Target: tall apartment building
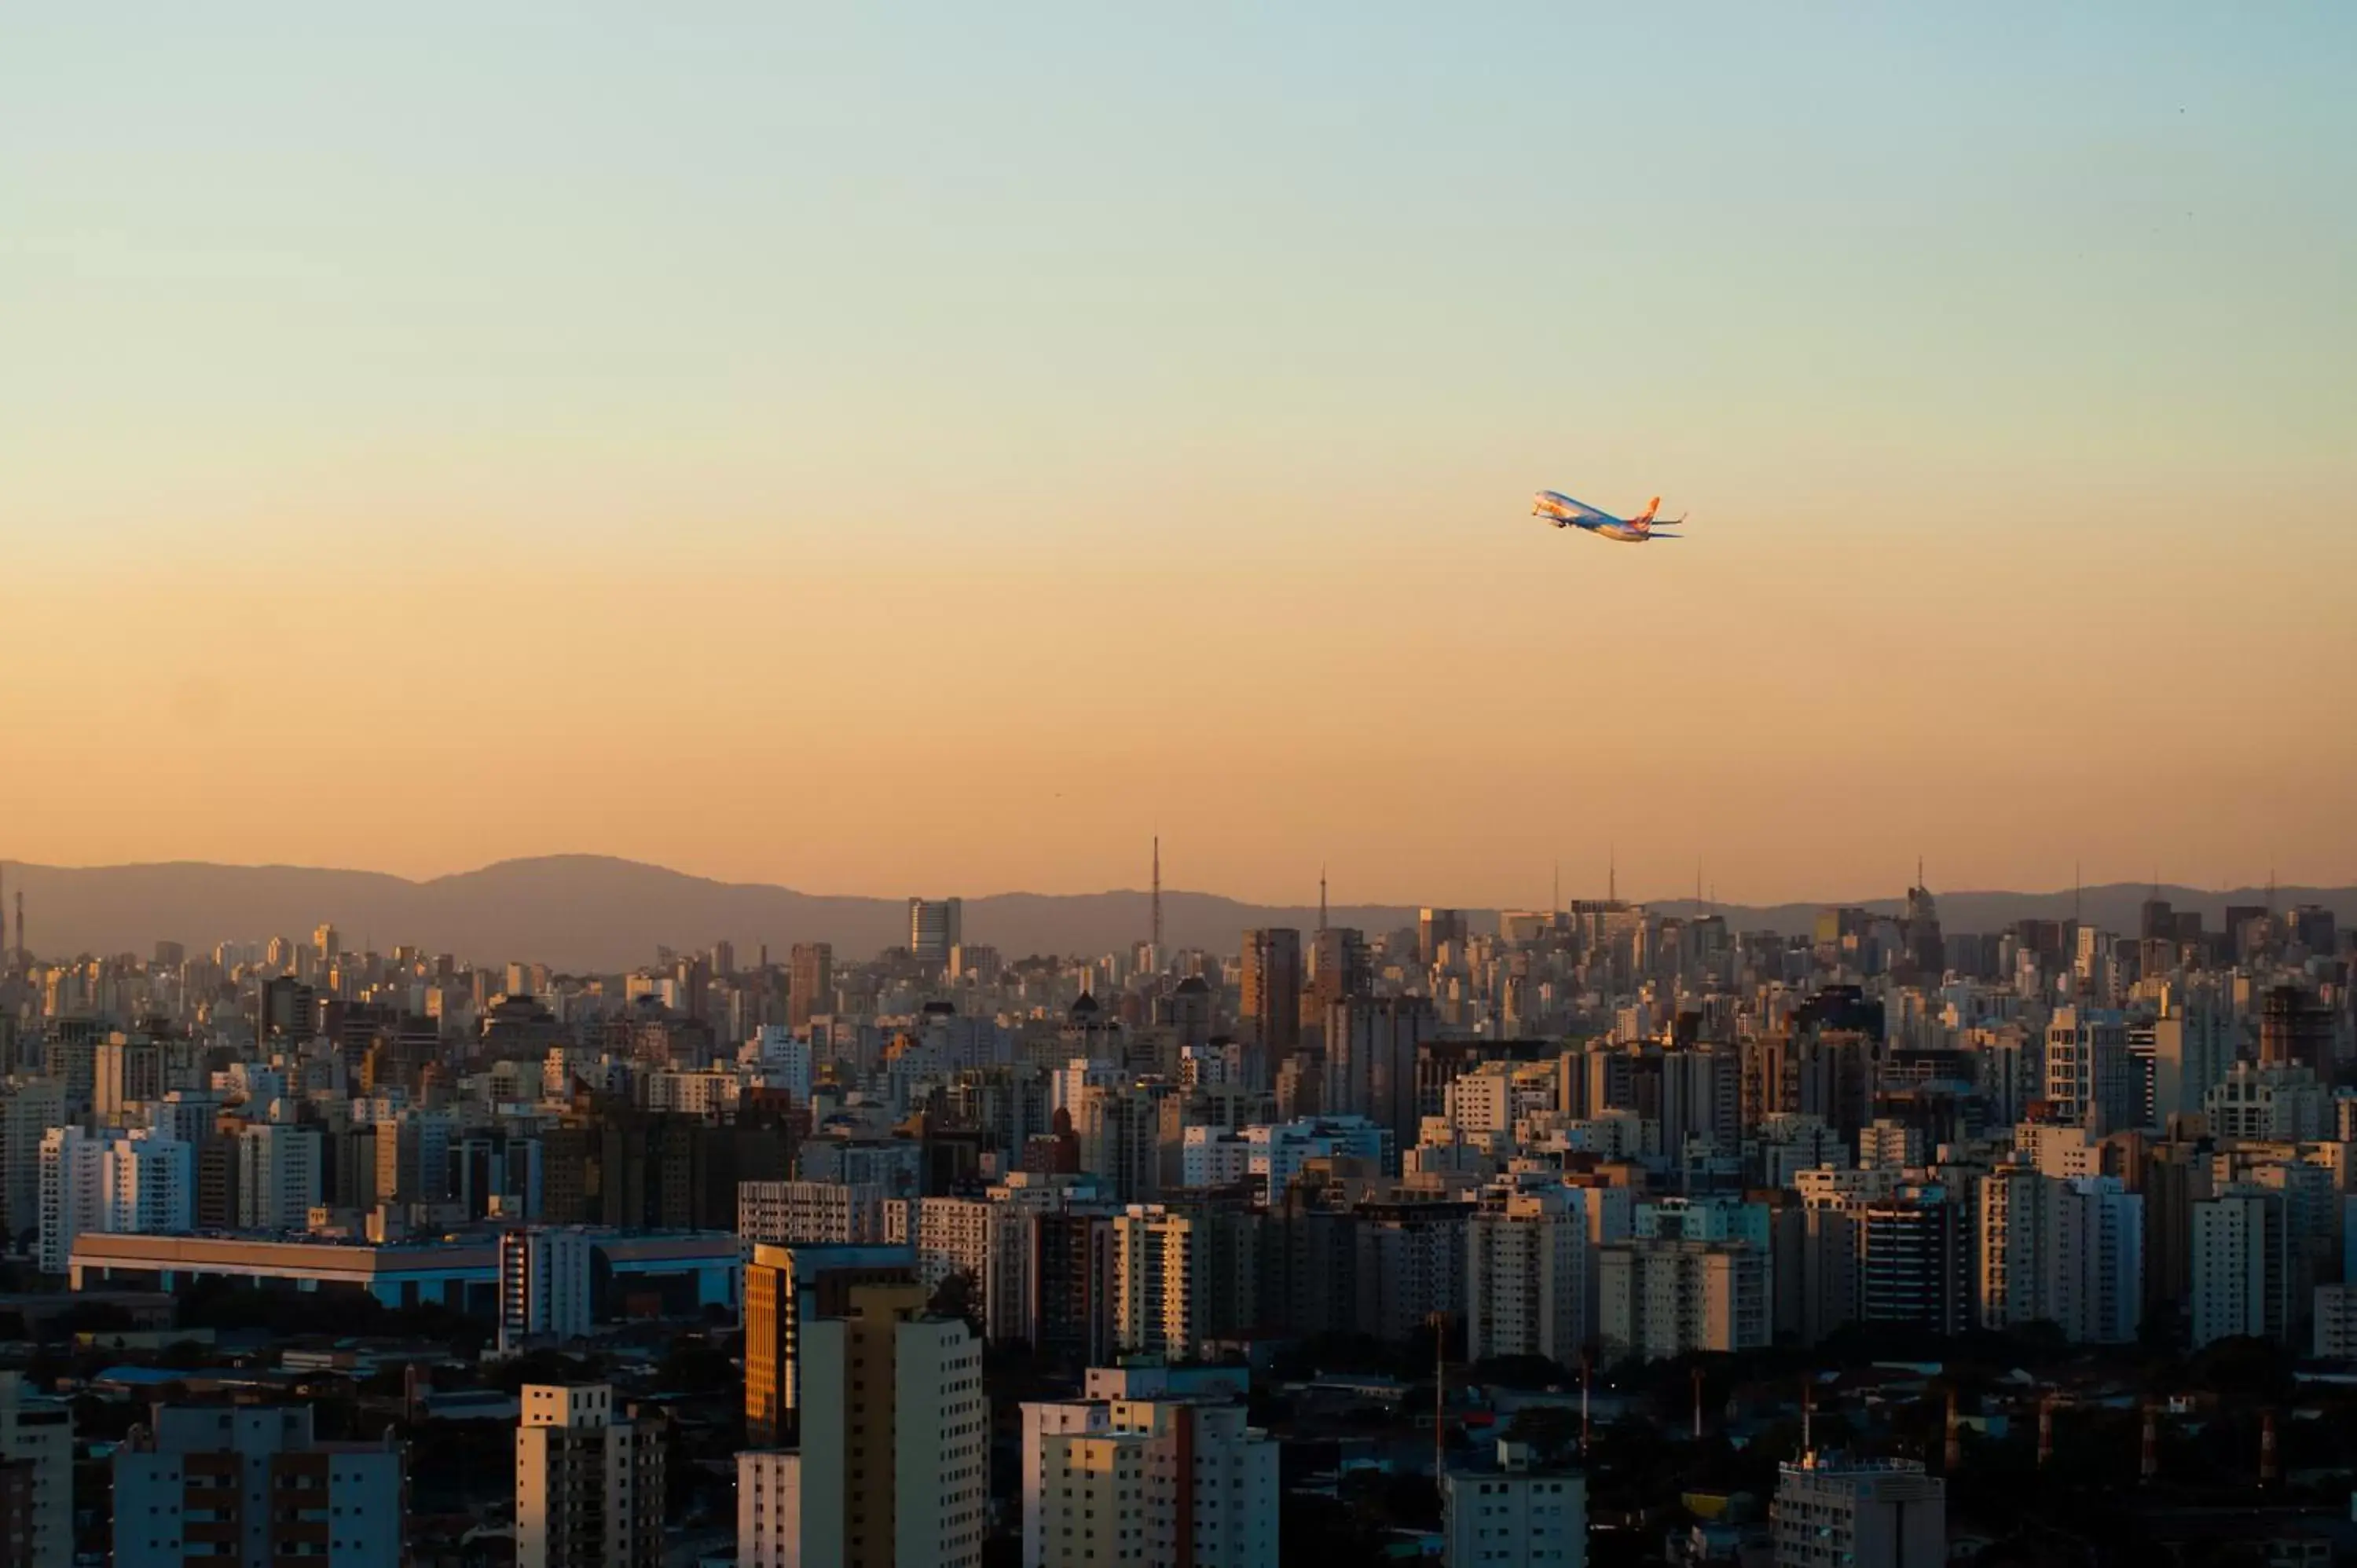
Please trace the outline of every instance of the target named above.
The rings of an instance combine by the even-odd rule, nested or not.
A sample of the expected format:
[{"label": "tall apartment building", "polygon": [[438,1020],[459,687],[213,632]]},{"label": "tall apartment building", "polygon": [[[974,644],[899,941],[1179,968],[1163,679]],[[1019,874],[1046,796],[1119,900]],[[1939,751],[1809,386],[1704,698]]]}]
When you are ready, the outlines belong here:
[{"label": "tall apartment building", "polygon": [[1112,1286],[1108,1322],[1114,1342],[1124,1351],[1191,1359],[1208,1338],[1249,1326],[1257,1315],[1259,1216],[1211,1208],[1180,1208],[1134,1204],[1109,1220]]},{"label": "tall apartment building", "polygon": [[174,1233],[193,1229],[195,1187],[194,1152],[188,1145],[140,1130],[124,1134],[96,1135],[77,1127],[57,1127],[46,1133],[41,1145],[39,1260],[42,1273],[67,1273],[73,1240],[84,1231],[113,1233]]},{"label": "tall apartment building", "polygon": [[1243,937],[1240,1026],[1249,1041],[1259,1047],[1270,1072],[1299,1048],[1302,962],[1299,930],[1288,928],[1248,929]]},{"label": "tall apartment building", "polygon": [[594,1320],[592,1294],[593,1241],[583,1228],[560,1227],[510,1230],[500,1235],[499,1346],[502,1353],[517,1353],[535,1339],[561,1342],[588,1334]]},{"label": "tall apartment building", "polygon": [[2248,1184],[2235,1182],[2216,1196],[2192,1204],[2191,1291],[2188,1309],[2192,1345],[2198,1348],[2222,1338],[2244,1336],[2282,1341],[2293,1323],[2291,1237],[2283,1194]]},{"label": "tall apartment building", "polygon": [[91,1111],[102,1126],[124,1126],[131,1105],[159,1099],[164,1091],[163,1047],[155,1040],[137,1038],[118,1032],[94,1046],[92,1056],[93,1083]]},{"label": "tall apartment building", "polygon": [[16,1505],[12,1510],[25,1517],[30,1553],[21,1560],[30,1568],[70,1568],[75,1559],[73,1533],[73,1439],[70,1411],[64,1403],[28,1393],[18,1371],[0,1369],[0,1466],[25,1467],[9,1477]]},{"label": "tall apartment building", "polygon": [[1921,1464],[1907,1460],[1850,1460],[1809,1453],[1797,1461],[1781,1465],[1771,1514],[1775,1568],[1942,1568],[1947,1554],[1943,1479],[1928,1474]]},{"label": "tall apartment building", "polygon": [[1437,1022],[1427,1001],[1420,997],[1374,998],[1353,994],[1327,1006],[1324,1027],[1325,1077],[1322,1110],[1329,1114],[1361,1115],[1392,1131],[1395,1152],[1416,1145],[1419,1122],[1415,1071],[1417,1047],[1437,1033]]},{"label": "tall apartment building", "polygon": [[1500,1441],[1492,1456],[1452,1463],[1441,1478],[1446,1563],[1502,1568],[1582,1568],[1587,1560],[1586,1477],[1577,1469],[1534,1466],[1528,1444]]},{"label": "tall apartment building", "polygon": [[1974,1303],[1970,1235],[1965,1205],[1938,1183],[1905,1187],[1864,1203],[1857,1213],[1857,1316],[1867,1323],[1911,1323],[1941,1334],[1962,1333],[1971,1318]]},{"label": "tall apartment building", "polygon": [[848,1311],[850,1291],[855,1285],[913,1282],[913,1255],[907,1246],[785,1246],[756,1243],[745,1270],[745,1415],[748,1446],[770,1449],[795,1443],[800,1430],[802,1350],[801,1326],[805,1319]]},{"label": "tall apartment building", "polygon": [[776,1245],[878,1245],[887,1240],[887,1189],[878,1184],[806,1181],[753,1181],[738,1183],[737,1235],[746,1241]]},{"label": "tall apartment building", "polygon": [[[321,1136],[317,1129],[283,1124],[260,1124],[244,1128],[236,1141],[239,1222],[241,1228],[266,1231],[294,1231],[307,1229],[310,1209],[322,1202]],[[392,1129],[380,1125],[378,1132],[380,1148]]]},{"label": "tall apartment building", "polygon": [[1504,1356],[1537,1356],[1558,1361],[1574,1360],[1588,1337],[1593,1250],[1582,1191],[1549,1187],[1491,1196],[1467,1221],[1467,1249],[1464,1283],[1470,1359]]},{"label": "tall apartment building", "polygon": [[1631,1356],[1649,1360],[1669,1359],[1696,1351],[1728,1353],[1764,1348],[1772,1341],[1767,1254],[1747,1242],[1640,1238],[1611,1243],[1598,1250],[1598,1336],[1608,1360]]},{"label": "tall apartment building", "polygon": [[857,1564],[866,1568],[972,1568],[980,1562],[988,1498],[989,1418],[982,1384],[981,1342],[962,1320],[924,1316],[925,1291],[915,1284],[866,1284],[851,1287],[846,1315],[805,1320],[802,1441],[793,1482],[802,1563]]},{"label": "tall apartment building", "polygon": [[315,1440],[309,1406],[159,1407],[151,1426],[138,1429],[114,1454],[113,1562],[124,1568],[180,1568],[186,1561],[222,1562],[260,1568],[296,1560],[340,1568],[397,1568],[403,1562],[407,1502],[405,1454],[396,1443],[321,1443]]},{"label": "tall apartment building", "polygon": [[608,1385],[525,1385],[516,1449],[516,1562],[519,1568],[662,1568],[665,1479],[662,1434],[655,1423],[617,1411]]},{"label": "tall apartment building", "polygon": [[2054,1117],[2065,1124],[2113,1132],[2141,1126],[2144,1097],[2128,1044],[2126,1023],[2117,1013],[2063,1006],[2055,1010],[2047,1027],[2046,1096]]},{"label": "tall apartment building", "polygon": [[2144,1216],[2141,1196],[2126,1192],[2117,1177],[2091,1176],[2058,1178],[2019,1164],[1999,1168],[1978,1181],[1978,1271],[1975,1318],[1983,1328],[2004,1329],[2040,1321],[2053,1322],[2072,1342],[2123,1343],[2134,1340],[2142,1318]]},{"label": "tall apartment building", "polygon": [[910,955],[921,964],[946,967],[952,950],[962,944],[962,899],[953,897],[942,901],[911,897],[909,902]]},{"label": "tall apartment building", "polygon": [[1242,1406],[1215,1399],[1115,1400],[1025,1406],[1024,1562],[1027,1568],[1091,1568],[1099,1563],[1125,1562],[1149,1568],[1276,1568],[1279,1497],[1277,1444],[1248,1424]]},{"label": "tall apartment building", "polygon": [[806,1028],[813,1015],[834,1012],[833,956],[831,944],[823,942],[795,943],[790,953],[788,1026],[796,1032]]},{"label": "tall apartment building", "polygon": [[19,1238],[39,1227],[43,1141],[49,1130],[66,1122],[64,1085],[53,1078],[19,1079],[0,1090],[0,1219],[11,1239]]}]

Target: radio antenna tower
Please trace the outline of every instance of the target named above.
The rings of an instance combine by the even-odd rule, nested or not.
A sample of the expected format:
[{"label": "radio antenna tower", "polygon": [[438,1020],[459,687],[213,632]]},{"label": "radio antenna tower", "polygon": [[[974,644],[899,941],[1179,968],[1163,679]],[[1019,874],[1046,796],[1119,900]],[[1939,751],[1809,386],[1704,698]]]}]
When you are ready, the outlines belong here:
[{"label": "radio antenna tower", "polygon": [[1318,929],[1322,931],[1329,928],[1328,900],[1327,867],[1321,862],[1319,890]]},{"label": "radio antenna tower", "polygon": [[1164,932],[1159,869],[1158,833],[1153,837],[1151,884],[1151,942],[1156,950],[1157,961],[1159,961]]}]

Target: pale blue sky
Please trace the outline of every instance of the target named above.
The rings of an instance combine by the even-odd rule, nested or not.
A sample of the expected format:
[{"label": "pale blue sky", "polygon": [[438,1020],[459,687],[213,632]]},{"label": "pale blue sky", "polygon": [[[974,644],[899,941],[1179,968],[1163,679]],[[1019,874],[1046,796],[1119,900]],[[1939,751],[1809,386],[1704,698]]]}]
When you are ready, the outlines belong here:
[{"label": "pale blue sky", "polygon": [[[1157,701],[1200,667],[1242,755],[1303,710],[1372,724],[1443,701],[1437,691],[1371,695],[1364,668],[1430,666],[1436,640],[1542,660],[1566,634],[1620,649],[1680,626],[1684,645],[1645,656],[1643,682],[1482,721],[1543,770],[1602,766],[1566,734],[1657,755],[1727,693],[1727,660],[1777,649],[1854,723],[1921,729],[1878,757],[1895,796],[1960,747],[2044,747],[2086,729],[1986,681],[1992,658],[2076,669],[2085,712],[2174,724],[2121,658],[2156,628],[2212,657],[2202,712],[2249,697],[2213,660],[2264,648],[2309,678],[2348,671],[2357,412],[2357,10],[2344,5],[1678,5],[1334,4],[1182,5],[112,5],[0,12],[0,539],[38,574],[0,596],[20,619],[84,627],[141,570],[184,591],[256,552],[318,575],[420,580],[420,559],[568,578],[576,606],[636,573],[710,603],[607,691],[718,668],[796,689],[884,679],[883,707],[927,703],[923,682],[808,646],[789,668],[713,628],[738,615],[847,634],[922,607],[977,629],[962,676],[1037,690],[966,737],[1018,757],[1028,729],[1125,705],[1095,658],[991,636],[989,622],[1105,596],[1186,594],[1160,631]],[[1616,507],[1658,491],[1698,518],[1683,553],[1541,551],[1523,498],[1544,483]],[[1899,644],[1973,716],[1893,714],[1901,676],[1852,672]],[[2357,850],[2302,829],[2214,851],[2357,875]],[[101,693],[206,655],[152,650],[50,670]],[[345,627],[284,625],[326,663],[365,668],[388,646]],[[1424,874],[1471,865],[1463,899],[1494,897],[1480,836],[1434,841]],[[46,727],[66,708],[12,660],[0,716]],[[468,669],[566,701],[565,671],[491,654]],[[2014,822],[1936,823],[1999,877]],[[205,690],[237,688],[268,662],[258,644],[204,663]],[[2120,875],[2143,874],[2141,842],[2200,825],[2141,818],[2122,832]],[[792,874],[677,845],[577,843],[637,849],[708,869]],[[2312,817],[2353,777],[2352,743],[2327,740]],[[393,840],[338,859],[441,870]],[[1233,687],[1268,665],[1286,672],[1264,712]],[[1204,836],[1284,809],[1236,796]],[[899,732],[854,723],[855,695],[828,722],[862,746]],[[91,832],[67,824],[52,856],[104,859]],[[1770,856],[1758,893],[1803,892]],[[2094,736],[2115,768],[2134,755],[2126,732]],[[1150,771],[1160,730],[1119,742]],[[970,889],[1018,875],[977,860]],[[1371,817],[1364,855],[1398,838]]]}]

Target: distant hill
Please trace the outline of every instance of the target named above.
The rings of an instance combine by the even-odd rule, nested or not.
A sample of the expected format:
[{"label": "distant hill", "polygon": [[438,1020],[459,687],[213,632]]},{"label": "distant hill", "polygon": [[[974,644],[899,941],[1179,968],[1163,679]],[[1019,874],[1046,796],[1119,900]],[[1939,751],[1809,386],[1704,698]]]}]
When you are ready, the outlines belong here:
[{"label": "distant hill", "polygon": [[[149,951],[157,940],[179,940],[197,951],[221,941],[307,937],[323,920],[335,923],[351,946],[414,945],[484,963],[527,959],[576,971],[615,972],[651,961],[658,945],[690,950],[726,939],[749,964],[764,943],[780,961],[793,941],[827,940],[845,957],[865,956],[906,940],[905,899],[818,896],[770,885],[724,883],[611,857],[567,855],[516,860],[422,883],[369,872],[182,863],[86,868],[6,865],[6,888],[25,890],[32,949],[42,956]],[[1144,938],[1150,923],[1147,892],[1124,890],[1083,895],[1001,894],[965,900],[964,934],[1007,955],[1107,952]],[[2069,918],[2075,897],[2086,919],[2106,929],[2132,931],[2147,886],[2121,884],[2054,893],[1964,892],[1938,894],[1943,926],[1953,931],[1994,930],[2024,917]],[[1255,926],[1315,926],[1315,908],[1256,906],[1207,893],[1164,892],[1166,941],[1232,952],[1241,931]],[[1738,930],[1809,931],[1822,903],[1712,907]],[[2160,895],[2216,926],[2227,904],[2263,904],[2264,889],[2217,891],[2164,886]],[[1414,907],[1335,906],[1330,918],[1379,934],[1415,923]],[[2278,887],[2276,907],[2319,903],[2357,922],[2357,888]],[[1896,913],[1899,899],[1854,900],[1867,908]],[[1655,904],[1663,913],[1690,913],[1691,899]],[[1472,910],[1476,929],[1494,923],[1494,911]]]}]

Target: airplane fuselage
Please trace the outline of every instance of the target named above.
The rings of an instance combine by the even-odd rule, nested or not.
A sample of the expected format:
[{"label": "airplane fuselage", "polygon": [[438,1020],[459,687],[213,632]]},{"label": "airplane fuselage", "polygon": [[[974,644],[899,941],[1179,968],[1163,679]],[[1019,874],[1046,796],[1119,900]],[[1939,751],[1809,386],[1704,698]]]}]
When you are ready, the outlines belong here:
[{"label": "airplane fuselage", "polygon": [[1652,533],[1652,507],[1634,519],[1621,519],[1552,491],[1541,491],[1534,499],[1533,515],[1544,518],[1558,528],[1577,528],[1605,539],[1620,542],[1644,543],[1663,536]]}]

